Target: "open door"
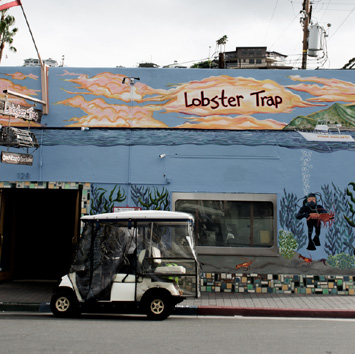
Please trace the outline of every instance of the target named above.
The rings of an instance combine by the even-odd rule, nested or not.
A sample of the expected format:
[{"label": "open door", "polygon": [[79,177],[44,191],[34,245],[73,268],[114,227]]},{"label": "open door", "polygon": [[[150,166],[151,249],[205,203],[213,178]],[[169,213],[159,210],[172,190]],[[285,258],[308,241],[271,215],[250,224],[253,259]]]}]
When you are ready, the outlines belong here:
[{"label": "open door", "polygon": [[1,190],[1,214],[0,227],[2,238],[0,268],[0,280],[56,280],[68,272],[73,257],[73,243],[77,239],[79,231],[80,203],[80,190],[28,189],[16,189],[12,188]]}]

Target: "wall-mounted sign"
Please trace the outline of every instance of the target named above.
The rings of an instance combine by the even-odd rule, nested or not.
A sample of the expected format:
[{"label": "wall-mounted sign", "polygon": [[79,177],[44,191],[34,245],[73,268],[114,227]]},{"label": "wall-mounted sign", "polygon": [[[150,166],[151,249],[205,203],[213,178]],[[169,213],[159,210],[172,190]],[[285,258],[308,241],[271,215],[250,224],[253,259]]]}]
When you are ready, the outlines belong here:
[{"label": "wall-mounted sign", "polygon": [[41,121],[42,113],[40,110],[34,109],[34,107],[30,107],[30,108],[9,102],[10,101],[0,101],[0,114],[6,115],[25,120],[32,121],[38,123],[42,122]]},{"label": "wall-mounted sign", "polygon": [[33,161],[33,155],[29,154],[15,153],[2,151],[1,154],[1,162],[4,163],[14,164],[23,165],[31,165],[32,167]]}]

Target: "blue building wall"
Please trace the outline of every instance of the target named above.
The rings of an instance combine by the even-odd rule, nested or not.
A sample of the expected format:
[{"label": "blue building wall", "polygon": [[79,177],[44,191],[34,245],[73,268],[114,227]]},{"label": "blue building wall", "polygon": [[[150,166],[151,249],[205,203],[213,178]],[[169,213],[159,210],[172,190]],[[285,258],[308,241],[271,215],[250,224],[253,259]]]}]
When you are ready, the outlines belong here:
[{"label": "blue building wall", "polygon": [[[89,183],[91,190],[87,212],[95,212],[94,207],[98,207],[96,198],[103,192],[110,206],[139,206],[137,195],[148,190],[156,197],[164,194],[164,208],[173,209],[172,198],[176,192],[201,193],[271,194],[277,195],[277,234],[290,231],[298,241],[298,247],[288,259],[280,250],[276,256],[243,256],[243,250],[227,255],[200,255],[206,274],[238,273],[238,265],[248,260],[252,264],[243,271],[247,273],[280,274],[351,275],[355,267],[354,252],[355,230],[345,218],[352,220],[352,184],[355,180],[354,142],[308,142],[295,129],[310,129],[312,124],[323,118],[342,122],[347,134],[354,136],[355,120],[355,76],[353,71],[277,71],[153,69],[49,68],[49,115],[43,116],[40,123],[29,123],[40,144],[39,150],[31,151],[35,160],[32,166],[0,164],[1,180],[8,186],[9,182],[66,182]],[[329,209],[335,213],[335,219],[321,227],[321,247],[311,251],[307,250],[306,220],[285,222],[302,204],[302,198],[310,192],[319,193]],[[2,68],[0,88],[7,88],[40,98],[40,72],[38,68]],[[28,128],[28,122],[2,116],[0,124]],[[140,77],[131,84],[121,82],[125,78]],[[293,227],[303,227],[302,235],[295,235]],[[238,107],[237,101],[228,97],[243,96]],[[326,111],[333,107],[337,113]],[[15,152],[24,152],[18,149],[9,148]],[[259,98],[254,93],[263,91]],[[343,256],[343,264],[337,261]],[[9,150],[2,145],[1,151]],[[216,282],[221,280],[215,275]],[[153,203],[150,208],[158,206]]]}]

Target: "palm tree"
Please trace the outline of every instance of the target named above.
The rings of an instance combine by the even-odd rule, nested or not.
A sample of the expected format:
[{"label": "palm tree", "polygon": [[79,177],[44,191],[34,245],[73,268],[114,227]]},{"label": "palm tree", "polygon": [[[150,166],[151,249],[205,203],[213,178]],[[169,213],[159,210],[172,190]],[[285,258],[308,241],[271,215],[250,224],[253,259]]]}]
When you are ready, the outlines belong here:
[{"label": "palm tree", "polygon": [[[227,35],[225,35],[216,41],[217,47],[219,47],[219,51],[222,52],[222,46],[224,46],[224,52],[225,50],[225,46],[227,42],[228,38]],[[217,48],[216,49],[217,51]]]},{"label": "palm tree", "polygon": [[12,45],[14,38],[13,38],[17,32],[19,28],[11,28],[13,29],[9,28],[14,25],[15,21],[14,17],[10,15],[6,15],[7,11],[8,10],[3,10],[5,11],[1,11],[0,28],[0,62],[1,62],[5,45],[9,45],[9,50],[17,53],[17,49],[14,47]]}]

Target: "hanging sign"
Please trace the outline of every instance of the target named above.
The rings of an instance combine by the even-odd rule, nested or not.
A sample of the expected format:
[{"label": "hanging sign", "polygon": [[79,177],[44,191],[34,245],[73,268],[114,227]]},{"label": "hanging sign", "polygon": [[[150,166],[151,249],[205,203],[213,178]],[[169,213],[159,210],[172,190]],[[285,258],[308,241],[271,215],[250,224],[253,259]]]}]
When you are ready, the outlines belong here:
[{"label": "hanging sign", "polygon": [[33,161],[33,155],[29,154],[17,153],[1,151],[1,162],[4,163],[14,164],[23,165],[31,165],[32,167]]},{"label": "hanging sign", "polygon": [[41,123],[42,113],[40,110],[34,109],[34,107],[30,107],[30,108],[9,102],[10,101],[0,101],[0,114],[1,114],[18,118],[25,120],[32,121],[37,123]]},{"label": "hanging sign", "polygon": [[37,149],[39,146],[36,136],[28,130],[20,129],[13,127],[3,127],[0,130],[0,145],[12,147],[16,148],[25,147],[29,148],[32,147]]}]

